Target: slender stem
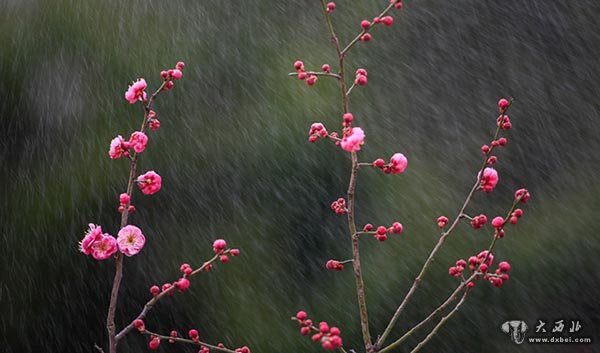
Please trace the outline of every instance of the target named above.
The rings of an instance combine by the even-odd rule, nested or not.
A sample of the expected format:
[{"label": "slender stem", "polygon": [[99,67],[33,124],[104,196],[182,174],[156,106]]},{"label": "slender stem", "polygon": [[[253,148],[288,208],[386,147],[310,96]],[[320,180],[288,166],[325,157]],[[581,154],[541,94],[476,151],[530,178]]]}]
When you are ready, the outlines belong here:
[{"label": "slender stem", "polygon": [[443,317],[440,321],[426,337],[426,338],[417,345],[410,353],[415,353],[419,351],[437,332],[459,309],[466,299],[468,295],[469,291],[467,289],[463,295],[460,300],[457,304],[447,315]]},{"label": "slender stem", "polygon": [[[351,238],[352,248],[352,258],[353,272],[355,279],[361,326],[362,336],[366,351],[372,351],[372,345],[369,328],[368,315],[365,292],[360,260],[359,243],[355,222],[354,207],[355,202],[354,198],[358,169],[358,158],[356,152],[351,152],[352,165],[351,174],[347,193],[348,203],[348,224]],[[340,48],[339,41],[335,33],[335,30],[331,20],[331,17],[327,11],[325,1],[321,0],[322,7],[326,22],[329,31],[339,60],[340,92],[342,100],[342,112],[346,114],[349,110],[349,105],[344,73],[344,59],[345,57]]]},{"label": "slender stem", "polygon": [[[117,348],[118,340],[116,336],[116,327],[114,322],[117,304],[119,290],[123,275],[123,255],[118,251],[115,257],[115,273],[111,292],[106,324],[109,338],[109,353],[117,353]],[[160,87],[154,92],[146,102],[143,102],[144,112],[144,116],[140,130],[144,132],[148,123],[150,111],[154,100],[163,89],[168,81],[164,81]],[[138,157],[140,156],[136,153],[130,160],[130,170],[126,193],[131,197],[133,192],[133,186],[135,179]],[[128,205],[123,205],[125,206],[121,216],[120,228],[126,227],[128,220]]]},{"label": "slender stem", "polygon": [[397,340],[386,347],[378,351],[378,353],[386,353],[398,347],[408,338],[423,326],[430,321],[441,312],[455,300],[456,300],[458,295],[465,287],[467,283],[477,276],[473,273],[469,278],[464,280],[460,284],[446,300],[423,320],[419,323],[413,327],[401,337]]},{"label": "slender stem", "polygon": [[353,267],[357,294],[357,298],[359,309],[363,339],[366,350],[369,351],[372,346],[369,328],[368,314],[366,302],[365,291],[360,260],[359,243],[359,235],[357,235],[354,214],[356,180],[358,169],[356,152],[352,152],[352,169],[349,186],[347,194],[348,200],[348,222],[350,234],[351,234]]},{"label": "slender stem", "polygon": [[[376,343],[376,347],[381,347],[397,322],[401,314],[414,294],[417,288],[420,284],[424,275],[431,264],[434,260],[435,256],[448,236],[452,233],[465,213],[465,211],[473,196],[480,186],[482,174],[487,164],[488,157],[492,152],[495,146],[491,146],[489,152],[484,156],[482,164],[478,172],[476,179],[461,208],[455,217],[449,228],[444,232],[442,234],[424,264],[419,274],[415,279],[408,292],[395,312],[386,328]],[[497,140],[501,129],[501,125],[497,123],[497,127],[492,140]],[[506,116],[506,111],[500,115],[502,116]]]},{"label": "slender stem", "polygon": [[[117,341],[124,337],[128,333],[134,328],[135,320],[144,319],[149,311],[151,310],[158,301],[168,295],[175,290],[175,286],[171,286],[154,297],[147,302],[142,309],[142,311],[125,327],[115,336]],[[207,261],[200,267],[193,271],[190,275],[185,277],[189,278],[204,270],[214,262],[218,259],[221,254],[217,254]],[[228,254],[230,251],[230,249],[226,249],[222,254]]]},{"label": "slender stem", "polygon": [[175,342],[190,344],[200,346],[205,346],[213,350],[228,353],[236,353],[235,351],[224,347],[217,346],[204,342],[198,340],[196,341],[188,339],[177,337],[166,336],[146,330],[145,330],[140,333],[152,336],[158,337],[162,340],[171,340]]},{"label": "slender stem", "polygon": [[[324,76],[331,77],[338,79],[338,80],[341,79],[341,76],[337,74],[334,73],[324,72],[306,71],[305,73],[308,75],[320,76]],[[296,72],[291,72],[293,73],[288,73],[288,76],[298,76],[298,73]]]},{"label": "slender stem", "polygon": [[347,96],[349,96],[353,89],[356,85],[354,82],[350,87],[345,94]]}]

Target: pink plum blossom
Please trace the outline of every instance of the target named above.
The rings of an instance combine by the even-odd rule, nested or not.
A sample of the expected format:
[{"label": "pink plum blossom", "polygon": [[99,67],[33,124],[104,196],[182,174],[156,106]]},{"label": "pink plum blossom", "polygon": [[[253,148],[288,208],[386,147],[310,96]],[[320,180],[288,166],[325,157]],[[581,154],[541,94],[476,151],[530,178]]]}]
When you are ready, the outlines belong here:
[{"label": "pink plum blossom", "polygon": [[97,260],[103,260],[107,259],[111,256],[116,252],[118,248],[116,239],[111,235],[107,234],[103,234],[99,240],[93,243],[92,248],[92,256]]},{"label": "pink plum blossom", "polygon": [[117,239],[118,247],[120,252],[129,257],[135,255],[140,252],[143,247],[145,243],[145,237],[142,232],[139,228],[133,225],[127,225],[120,230],[118,234]]},{"label": "pink plum blossom", "polygon": [[80,251],[86,255],[90,255],[93,250],[93,244],[98,241],[102,238],[102,231],[101,226],[90,223],[89,225],[89,229],[86,233],[84,237],[79,244]]},{"label": "pink plum blossom", "polygon": [[481,180],[480,184],[483,191],[488,193],[492,191],[494,189],[498,182],[498,174],[496,170],[488,167],[484,169],[483,174],[482,176],[481,174]]},{"label": "pink plum blossom", "polygon": [[361,146],[364,142],[365,135],[363,129],[356,127],[351,130],[350,134],[344,136],[341,142],[341,146],[344,150],[348,152],[353,152],[361,150]]},{"label": "pink plum blossom", "polygon": [[143,193],[147,195],[152,195],[159,191],[161,188],[162,179],[160,175],[159,175],[153,171],[149,171],[144,174],[139,176],[137,180],[138,185]]},{"label": "pink plum blossom", "polygon": [[146,81],[142,78],[130,85],[128,89],[125,93],[125,99],[131,104],[135,104],[138,100],[141,101],[146,100],[147,95],[145,91],[147,85]]},{"label": "pink plum blossom", "polygon": [[130,147],[132,147],[136,153],[140,153],[143,152],[146,147],[148,140],[148,139],[147,135],[140,131],[134,131],[130,137],[129,142]]},{"label": "pink plum blossom", "polygon": [[397,153],[392,156],[390,160],[391,166],[391,170],[393,174],[398,174],[403,172],[407,168],[408,162],[407,158],[401,153]]},{"label": "pink plum blossom", "polygon": [[109,152],[108,152],[111,159],[117,159],[123,156],[123,155],[127,156],[128,154],[129,142],[125,141],[122,137],[123,136],[119,135],[112,140],[110,144]]}]

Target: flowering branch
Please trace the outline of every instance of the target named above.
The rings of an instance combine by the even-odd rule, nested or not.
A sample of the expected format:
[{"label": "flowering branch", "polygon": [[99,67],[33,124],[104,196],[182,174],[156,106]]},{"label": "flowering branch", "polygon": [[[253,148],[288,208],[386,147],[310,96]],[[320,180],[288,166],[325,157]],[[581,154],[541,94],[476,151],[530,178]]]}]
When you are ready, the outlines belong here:
[{"label": "flowering branch", "polygon": [[[447,230],[442,233],[438,241],[431,252],[414,281],[411,287],[394,314],[386,328],[377,341],[377,346],[381,347],[393,328],[407,304],[414,294],[427,270],[433,261],[437,253],[442,246],[448,236],[453,232],[461,218],[465,217],[465,212],[476,191],[481,187],[481,180],[484,175],[484,171],[488,163],[489,157],[495,148],[501,145],[492,143],[491,147],[482,149],[484,154],[483,161],[478,173],[475,181],[456,216]],[[498,141],[498,137],[503,125],[498,123],[492,141]],[[501,109],[501,117],[503,121],[506,113],[512,103],[511,99],[506,106]]]},{"label": "flowering branch", "polygon": [[[147,314],[154,306],[158,301],[168,295],[172,295],[175,290],[178,286],[178,280],[172,285],[167,287],[158,294],[158,287],[151,287],[151,293],[153,294],[153,298],[148,301],[144,306],[142,310],[130,324],[125,327],[116,335],[116,339],[119,340],[133,329],[137,320],[141,320],[145,318]],[[200,272],[207,272],[211,270],[213,263],[220,259],[224,255],[226,255],[233,251],[234,255],[238,249],[227,249],[220,253],[216,254],[209,260],[203,263],[203,265],[189,273],[189,276],[184,272],[182,278],[190,278]],[[187,267],[183,265],[184,271]]]},{"label": "flowering branch", "polygon": [[[507,273],[510,268],[509,262],[501,262],[495,274],[486,272],[493,261],[492,250],[497,240],[505,235],[503,227],[507,223],[516,224],[523,211],[515,208],[517,203],[527,201],[529,194],[525,189],[518,190],[515,196],[515,202],[506,218],[497,217],[491,222],[496,231],[489,249],[469,258],[469,267],[473,274],[467,278],[462,275],[468,261],[460,259],[449,270],[449,274],[463,279],[448,299],[437,308],[424,320],[392,344],[382,349],[383,345],[409,301],[413,296],[438,252],[447,238],[456,228],[461,219],[468,219],[474,229],[481,229],[487,222],[487,216],[482,214],[472,217],[466,214],[467,207],[477,191],[492,192],[498,182],[498,172],[490,166],[498,162],[498,158],[492,154],[495,148],[505,146],[507,142],[506,137],[500,137],[500,132],[512,128],[507,112],[513,102],[503,98],[498,103],[499,115],[496,122],[496,129],[490,146],[482,145],[483,161],[475,180],[460,209],[446,230],[442,233],[409,290],[384,331],[373,344],[371,339],[364,284],[360,260],[359,239],[360,235],[373,235],[378,241],[385,241],[390,233],[401,234],[404,226],[399,222],[393,222],[391,226],[382,226],[375,227],[369,223],[365,224],[361,230],[357,230],[355,210],[355,195],[359,168],[369,166],[375,169],[379,169],[386,174],[401,174],[408,166],[408,159],[401,153],[394,154],[387,163],[384,159],[379,158],[370,163],[358,161],[358,153],[365,141],[365,133],[360,127],[353,127],[354,117],[349,111],[349,95],[356,87],[365,86],[368,81],[367,71],[362,68],[357,69],[354,83],[346,90],[345,60],[351,48],[359,42],[367,42],[372,40],[371,30],[378,24],[389,26],[393,25],[393,17],[388,15],[392,8],[402,8],[402,0],[390,0],[390,4],[372,21],[364,20],[360,23],[362,30],[342,49],[334,28],[331,15],[336,9],[336,3],[320,0],[329,34],[338,58],[339,66],[338,71],[342,110],[342,132],[329,132],[323,123],[317,121],[311,125],[309,132],[309,142],[313,143],[320,139],[330,140],[350,154],[351,166],[349,182],[345,198],[339,198],[331,204],[331,209],[338,215],[346,214],[352,249],[351,261],[328,260],[325,268],[334,271],[342,271],[345,265],[352,261],[363,342],[366,353],[386,352],[397,347],[408,337],[439,314],[457,299],[461,291],[466,291],[459,302],[434,330],[431,335],[460,307],[466,298],[467,293],[475,284],[474,280],[483,278],[496,286],[501,286],[509,277]],[[331,73],[329,64],[324,64],[321,71],[306,71],[304,63],[299,60],[294,63],[295,72],[288,74],[304,81],[309,87],[315,84],[320,73]],[[296,319],[301,325],[300,334],[307,335],[313,328],[307,323],[306,313],[302,311],[297,314]],[[321,341],[325,349],[337,349],[338,345],[323,344],[326,340],[321,336],[313,336],[313,341]],[[440,216],[437,220],[438,228],[445,228],[449,221],[448,217]],[[427,338],[419,347],[426,343]]]},{"label": "flowering branch", "polygon": [[[487,250],[480,254],[484,254],[482,259],[478,260],[478,266],[471,276],[461,282],[450,296],[444,302],[422,321],[413,327],[401,337],[386,347],[379,350],[378,353],[385,353],[397,348],[408,338],[423,326],[430,321],[441,312],[450,304],[457,299],[459,293],[466,287],[469,289],[473,288],[475,284],[473,280],[478,278],[483,275],[487,275],[488,278],[494,278],[501,277],[501,275],[495,275],[485,274],[488,265],[482,270],[481,266],[487,264],[498,239],[501,238],[499,229],[496,229],[493,235],[492,240]],[[515,199],[504,220],[503,224],[508,223],[510,218],[519,202],[521,202],[524,195],[519,195]],[[459,272],[452,273],[456,267],[450,267],[450,273],[454,276],[460,273],[462,276],[462,270],[455,270]],[[460,263],[465,261],[460,259],[457,263],[457,267],[463,267]],[[464,295],[461,302],[465,299]]]},{"label": "flowering branch", "polygon": [[[184,63],[179,61],[175,68],[162,71],[161,75],[163,82],[156,91],[149,96],[146,92],[147,84],[144,79],[140,79],[129,86],[124,98],[131,104],[141,103],[144,113],[143,120],[139,131],[134,131],[128,141],[119,135],[111,141],[109,153],[110,159],[129,158],[130,168],[126,191],[120,195],[118,211],[121,213],[120,230],[116,239],[108,233],[103,233],[101,227],[90,223],[89,230],[80,243],[80,251],[86,255],[90,255],[97,260],[106,260],[113,257],[115,261],[115,273],[111,291],[106,324],[109,341],[108,345],[109,353],[116,353],[118,342],[135,327],[139,328],[144,325],[142,320],[158,301],[165,296],[174,294],[175,289],[184,293],[190,286],[189,278],[201,271],[210,271],[216,259],[223,263],[227,263],[230,256],[239,256],[239,249],[227,249],[227,243],[221,239],[217,239],[213,244],[213,249],[215,256],[194,271],[189,264],[183,264],[180,269],[183,273],[182,277],[172,283],[166,283],[160,288],[155,285],[150,288],[153,298],[148,301],[137,316],[132,322],[117,333],[115,322],[115,315],[118,302],[118,294],[123,276],[123,265],[125,256],[130,257],[139,253],[145,245],[146,239],[140,228],[128,224],[129,216],[136,211],[135,206],[131,203],[134,183],[138,185],[144,195],[153,195],[161,189],[162,179],[155,171],[149,171],[136,177],[139,156],[146,148],[148,141],[146,131],[148,127],[153,131],[157,131],[160,127],[160,122],[156,117],[156,113],[153,109],[153,103],[159,94],[174,88],[174,81],[181,79],[183,75]],[[152,349],[158,348],[157,340],[153,338],[148,345]],[[247,353],[251,352],[246,346],[236,352]],[[96,350],[103,352],[101,346],[95,345]]]}]

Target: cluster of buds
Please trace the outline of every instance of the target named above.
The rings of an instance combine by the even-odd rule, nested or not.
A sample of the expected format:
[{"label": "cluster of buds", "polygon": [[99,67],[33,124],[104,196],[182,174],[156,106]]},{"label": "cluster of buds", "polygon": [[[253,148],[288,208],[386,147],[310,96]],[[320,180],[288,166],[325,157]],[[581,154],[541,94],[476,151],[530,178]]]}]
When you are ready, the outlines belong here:
[{"label": "cluster of buds", "polygon": [[183,70],[185,66],[185,62],[179,61],[174,68],[166,70],[162,70],[160,74],[164,81],[165,81],[163,90],[171,90],[174,86],[174,81],[183,78]]},{"label": "cluster of buds", "polygon": [[122,214],[127,206],[128,213],[131,214],[135,212],[136,210],[135,206],[134,206],[130,204],[130,196],[126,193],[121,193],[119,199],[120,204],[117,211]]},{"label": "cluster of buds", "polygon": [[317,76],[313,74],[309,74],[305,71],[304,64],[302,61],[298,60],[294,63],[294,67],[297,73],[298,79],[302,80],[306,80],[305,81],[308,86],[312,86],[316,83],[317,79]]},{"label": "cluster of buds", "polygon": [[340,337],[341,331],[339,328],[335,327],[330,328],[327,322],[320,322],[318,328],[313,325],[313,321],[310,319],[305,311],[299,311],[293,319],[294,320],[298,321],[301,326],[300,331],[301,335],[306,336],[312,333],[311,340],[316,343],[320,343],[323,348],[327,350],[335,350],[343,346],[342,338]]},{"label": "cluster of buds", "polygon": [[152,131],[157,131],[160,127],[160,122],[156,117],[156,112],[153,110],[149,110],[147,114],[149,120],[148,121],[149,126]]},{"label": "cluster of buds", "polygon": [[490,274],[486,273],[483,277],[488,280],[493,286],[498,287],[503,286],[504,282],[508,281],[510,277],[508,274],[508,272],[511,268],[510,264],[506,261],[503,261],[498,264],[498,268],[496,269],[494,274]]},{"label": "cluster of buds", "polygon": [[360,86],[364,86],[367,84],[368,80],[368,74],[366,69],[360,68],[356,70],[355,82],[354,80],[355,85]]},{"label": "cluster of buds", "polygon": [[[388,15],[389,16],[377,17],[373,18],[372,22],[365,19],[361,21],[360,25],[363,31],[360,35],[360,40],[366,42],[370,41],[372,38],[372,34],[368,32],[374,25],[378,24],[382,24],[386,26],[392,26],[394,21],[393,22],[393,17]],[[402,9],[402,0],[392,0],[389,2],[394,4],[394,8],[398,9]]]},{"label": "cluster of buds", "polygon": [[379,158],[372,162],[372,167],[381,169],[385,174],[399,174],[404,172],[408,165],[408,161],[406,157],[401,153],[395,153],[390,159],[389,163],[386,164],[383,159]]},{"label": "cluster of buds", "polygon": [[511,213],[510,219],[509,217],[509,222],[514,225],[517,224],[518,220],[522,217],[524,213],[522,209],[518,208]]},{"label": "cluster of buds", "polygon": [[328,136],[328,132],[323,124],[319,122],[316,122],[311,125],[309,132],[309,142],[313,143],[319,138],[325,138]]},{"label": "cluster of buds", "polygon": [[[481,274],[483,274],[483,278],[487,280],[496,287],[499,287],[510,278],[507,273],[511,267],[509,263],[505,261],[500,262],[494,274],[488,273],[488,269],[492,264],[494,259],[493,254],[489,253],[486,249],[475,256],[471,256],[468,261],[468,266],[471,271],[479,270],[479,275],[474,278],[479,279]],[[448,271],[449,275],[456,277],[461,277],[465,268],[466,268],[467,262],[463,259],[456,261],[455,266],[450,267]],[[470,282],[466,285],[470,288],[474,287],[474,282]]]},{"label": "cluster of buds", "polygon": [[[389,227],[382,226],[378,226],[376,230],[373,233],[374,237],[379,241],[383,242],[383,241],[387,240],[387,233],[401,234],[403,231],[403,225],[399,222],[393,222],[391,226]],[[374,228],[372,224],[369,223],[364,225],[363,232],[371,232]]]},{"label": "cluster of buds", "polygon": [[467,264],[467,262],[463,259],[461,259],[456,261],[455,266],[450,267],[448,270],[449,275],[453,276],[454,277],[458,277],[462,276],[462,274]]},{"label": "cluster of buds", "polygon": [[344,268],[344,264],[336,260],[331,259],[326,262],[326,268],[331,271],[337,271],[339,272],[343,270]]},{"label": "cluster of buds", "polygon": [[346,202],[344,198],[340,198],[336,200],[330,205],[330,207],[334,213],[338,215],[342,215],[347,213]]},{"label": "cluster of buds", "polygon": [[488,219],[486,215],[482,214],[479,215],[474,217],[473,217],[470,222],[471,226],[475,229],[479,229],[481,228],[487,223]]},{"label": "cluster of buds", "polygon": [[[213,250],[219,257],[220,262],[224,263],[224,264],[228,262],[229,261],[229,257],[224,253],[227,247],[227,244],[225,240],[221,239],[218,239],[214,241],[213,246]],[[238,249],[232,249],[228,252],[231,256],[236,257],[240,255],[240,250]]]},{"label": "cluster of buds", "polygon": [[489,266],[493,263],[494,257],[492,253],[487,250],[482,250],[477,256],[473,256],[469,257],[468,261],[470,271],[474,271],[478,268],[482,273],[486,272]]},{"label": "cluster of buds", "polygon": [[508,130],[511,129],[512,125],[510,119],[508,115],[502,114],[497,119],[497,123],[500,128],[504,130]]}]

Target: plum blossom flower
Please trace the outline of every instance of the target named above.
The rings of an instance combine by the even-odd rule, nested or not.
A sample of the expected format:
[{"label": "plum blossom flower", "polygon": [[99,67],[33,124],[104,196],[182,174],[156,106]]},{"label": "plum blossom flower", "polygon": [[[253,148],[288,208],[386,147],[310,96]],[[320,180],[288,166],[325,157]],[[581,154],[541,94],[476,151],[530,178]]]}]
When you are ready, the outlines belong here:
[{"label": "plum blossom flower", "polygon": [[492,191],[493,191],[498,182],[498,174],[496,170],[488,167],[484,169],[483,173],[481,176],[481,180],[480,184],[481,188],[483,191],[488,193]]},{"label": "plum blossom flower", "polygon": [[147,86],[146,81],[142,78],[130,85],[128,89],[125,93],[125,99],[131,104],[135,104],[138,100],[141,101],[146,100],[147,96],[145,90]]},{"label": "plum blossom flower", "polygon": [[93,250],[93,244],[98,241],[102,238],[102,231],[101,226],[90,223],[89,225],[89,229],[84,236],[84,237],[79,243],[79,247],[80,251],[86,255],[90,255]]},{"label": "plum blossom flower", "polygon": [[148,140],[148,139],[147,135],[140,131],[134,131],[130,137],[129,142],[129,146],[134,149],[135,153],[139,153],[143,152],[146,147]]},{"label": "plum blossom flower", "polygon": [[160,175],[159,175],[153,171],[149,171],[144,174],[139,176],[137,180],[138,185],[143,193],[147,195],[152,195],[159,191],[161,188],[162,179]]},{"label": "plum blossom flower", "polygon": [[348,135],[344,136],[341,142],[341,146],[344,150],[348,152],[353,152],[361,150],[361,146],[364,142],[365,135],[363,130],[358,127],[354,127]]},{"label": "plum blossom flower", "polygon": [[117,239],[118,247],[120,252],[129,257],[135,255],[140,252],[143,247],[145,243],[145,237],[142,232],[139,228],[133,225],[127,225],[120,230],[118,234]]},{"label": "plum blossom flower", "polygon": [[117,242],[115,238],[111,235],[107,234],[103,234],[99,240],[93,243],[92,248],[93,248],[92,252],[92,256],[97,260],[103,260],[107,259],[114,254],[117,250]]},{"label": "plum blossom flower", "polygon": [[391,170],[393,174],[398,174],[403,172],[407,168],[408,162],[407,158],[401,153],[397,153],[392,156],[390,160],[391,164]]},{"label": "plum blossom flower", "polygon": [[111,159],[117,159],[123,156],[123,155],[127,156],[128,155],[129,143],[123,139],[121,135],[119,135],[112,140],[110,144],[109,152],[108,153]]}]

